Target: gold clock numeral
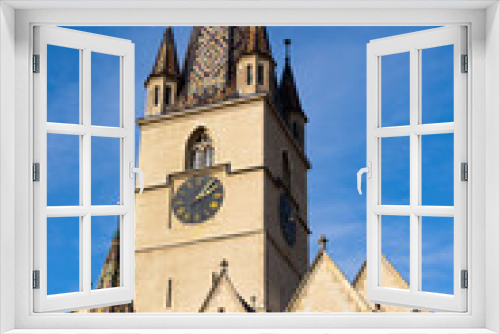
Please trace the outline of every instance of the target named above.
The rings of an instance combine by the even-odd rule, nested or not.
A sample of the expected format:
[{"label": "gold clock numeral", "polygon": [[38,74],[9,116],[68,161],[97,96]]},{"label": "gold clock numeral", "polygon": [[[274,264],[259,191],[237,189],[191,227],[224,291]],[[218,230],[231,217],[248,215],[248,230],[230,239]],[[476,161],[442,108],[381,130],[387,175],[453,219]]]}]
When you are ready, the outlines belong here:
[{"label": "gold clock numeral", "polygon": [[194,220],[198,222],[199,220],[200,222],[200,218],[201,218],[199,214],[195,214],[194,219]]},{"label": "gold clock numeral", "polygon": [[177,214],[180,215],[181,215],[185,212],[185,208],[183,207],[179,207],[177,211]]},{"label": "gold clock numeral", "polygon": [[191,217],[190,213],[186,213],[184,216],[184,219],[187,219],[185,220],[190,219],[190,215]]},{"label": "gold clock numeral", "polygon": [[218,207],[218,202],[214,201],[212,201],[210,205],[210,207],[214,209]]},{"label": "gold clock numeral", "polygon": [[214,199],[218,199],[222,197],[222,193],[214,193],[213,197]]}]

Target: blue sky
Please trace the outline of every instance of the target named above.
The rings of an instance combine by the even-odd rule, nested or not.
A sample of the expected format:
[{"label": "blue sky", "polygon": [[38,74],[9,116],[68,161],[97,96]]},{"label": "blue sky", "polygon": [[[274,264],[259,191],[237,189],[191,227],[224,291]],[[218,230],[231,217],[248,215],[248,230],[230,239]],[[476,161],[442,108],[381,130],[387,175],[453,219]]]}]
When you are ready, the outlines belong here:
[{"label": "blue sky", "polygon": [[[371,40],[421,30],[428,27],[268,27],[271,48],[281,75],[284,53],[283,39],[292,38],[292,64],[303,107],[310,120],[306,130],[307,153],[313,166],[308,176],[309,220],[313,233],[310,238],[310,258],[314,258],[318,250],[317,240],[322,233],[329,238],[329,253],[349,279],[353,279],[366,257],[366,197],[356,191],[356,172],[366,165],[366,44]],[[422,122],[427,123],[453,121],[453,97],[452,46],[422,51]],[[430,218],[422,221],[422,266],[424,291],[453,293],[453,218]],[[425,136],[422,140],[422,201],[424,205],[453,205],[453,134]],[[48,107],[48,121],[78,122],[78,53],[51,46],[49,50]],[[73,223],[54,217],[48,224],[49,241],[49,293],[78,291],[78,219],[73,218]],[[78,139],[63,135],[48,135],[48,205],[78,205]],[[406,53],[382,58],[382,126],[405,125],[409,123],[409,58]],[[145,92],[143,83],[151,71],[165,27],[72,27],[76,29],[131,40],[136,46],[136,117],[143,116]],[[399,137],[382,139],[382,204],[409,204],[409,138]],[[118,62],[115,56],[92,54],[92,124],[117,126],[117,98]],[[118,162],[119,146],[114,139],[96,139],[92,143],[92,168],[94,172],[92,180],[92,204],[112,204],[118,200],[118,180],[115,172]],[[409,217],[382,217],[382,250],[404,277],[409,279]],[[92,223],[92,281],[96,283],[111,239],[116,230],[117,217],[102,217]],[[174,32],[181,65],[190,34],[190,27],[175,27]]]}]

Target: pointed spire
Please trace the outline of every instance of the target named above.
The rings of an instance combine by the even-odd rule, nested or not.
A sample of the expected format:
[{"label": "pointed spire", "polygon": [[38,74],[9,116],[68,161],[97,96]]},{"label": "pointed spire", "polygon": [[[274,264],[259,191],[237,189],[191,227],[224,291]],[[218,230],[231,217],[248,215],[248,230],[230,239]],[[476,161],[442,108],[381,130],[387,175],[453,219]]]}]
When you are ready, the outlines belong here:
[{"label": "pointed spire", "polygon": [[247,33],[246,42],[244,48],[244,54],[257,54],[262,56],[271,58],[272,60],[272,55],[269,41],[266,26],[252,26],[247,28]]},{"label": "pointed spire", "polygon": [[176,48],[174,38],[173,31],[171,27],[167,27],[160,47],[157,55],[156,60],[151,73],[146,82],[152,77],[159,76],[163,76],[174,79],[178,78],[180,74],[176,51]]},{"label": "pointed spire", "polygon": [[291,39],[285,39],[284,42],[286,50],[285,64],[282,75],[279,89],[280,91],[281,103],[285,109],[285,113],[288,113],[296,111],[302,113],[303,112],[301,105],[300,100],[296,86],[292,69],[291,64],[290,47],[291,43]]}]

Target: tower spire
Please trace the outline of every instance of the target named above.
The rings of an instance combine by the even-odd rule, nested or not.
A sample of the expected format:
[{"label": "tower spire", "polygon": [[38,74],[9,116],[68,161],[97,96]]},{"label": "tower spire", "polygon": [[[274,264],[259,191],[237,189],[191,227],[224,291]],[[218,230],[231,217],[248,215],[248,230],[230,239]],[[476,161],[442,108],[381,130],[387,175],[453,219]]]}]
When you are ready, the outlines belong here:
[{"label": "tower spire", "polygon": [[295,112],[303,113],[298,92],[296,86],[291,64],[290,57],[291,59],[290,51],[291,39],[284,39],[285,49],[285,65],[283,71],[279,88],[281,100],[282,104],[286,111],[286,113]]},{"label": "tower spire", "polygon": [[177,56],[175,42],[172,27],[167,27],[164,34],[163,39],[161,44],[152,70],[146,82],[146,85],[152,77],[164,77],[172,79],[176,79],[179,78],[180,73]]},{"label": "tower spire", "polygon": [[247,28],[247,34],[244,52],[246,54],[255,54],[272,59],[272,55],[269,41],[266,26],[252,26]]}]

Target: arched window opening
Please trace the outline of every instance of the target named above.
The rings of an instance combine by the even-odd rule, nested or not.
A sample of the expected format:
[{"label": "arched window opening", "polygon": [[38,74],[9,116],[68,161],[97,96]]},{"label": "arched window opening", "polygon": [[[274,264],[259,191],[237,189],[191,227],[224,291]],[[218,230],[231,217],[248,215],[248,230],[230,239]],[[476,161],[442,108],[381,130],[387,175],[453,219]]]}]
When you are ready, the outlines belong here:
[{"label": "arched window opening", "polygon": [[258,85],[264,85],[264,66],[263,64],[259,64],[258,66],[257,75],[257,79]]},{"label": "arched window opening", "polygon": [[247,74],[247,85],[252,85],[253,83],[253,68],[250,64],[246,66]]},{"label": "arched window opening", "polygon": [[188,142],[188,147],[186,161],[186,169],[200,169],[209,167],[213,165],[214,161],[214,149],[212,145],[212,141],[210,137],[204,129],[199,129],[192,135]]},{"label": "arched window opening", "polygon": [[170,86],[166,86],[165,89],[164,103],[167,107],[168,106],[172,103],[171,102],[172,88]]},{"label": "arched window opening", "polygon": [[290,165],[287,152],[283,152],[282,159],[282,166],[283,170],[282,173],[283,181],[286,187],[291,188],[291,172]]},{"label": "arched window opening", "polygon": [[158,106],[159,102],[159,94],[160,96],[159,86],[155,86],[154,91],[154,105],[157,106]]}]

